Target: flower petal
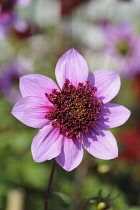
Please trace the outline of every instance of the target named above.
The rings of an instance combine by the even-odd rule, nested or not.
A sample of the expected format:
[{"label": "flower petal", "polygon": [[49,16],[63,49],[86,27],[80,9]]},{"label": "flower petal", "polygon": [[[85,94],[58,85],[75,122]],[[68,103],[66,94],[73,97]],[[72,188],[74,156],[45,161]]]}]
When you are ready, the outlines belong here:
[{"label": "flower petal", "polygon": [[75,139],[69,139],[65,138],[64,141],[63,147],[61,153],[56,159],[57,163],[63,168],[67,171],[70,171],[77,167],[81,162],[83,157],[83,153],[82,142]]},{"label": "flower petal", "polygon": [[59,89],[55,82],[51,79],[45,76],[37,74],[30,74],[28,75],[22,76],[20,79],[20,90],[23,97],[30,96],[36,96],[41,97],[46,99],[45,93],[46,93],[50,94],[52,91],[52,89],[56,89],[59,90]]},{"label": "flower petal", "polygon": [[45,126],[41,129],[39,131],[34,138],[31,147],[32,155],[35,162],[43,162],[50,159],[54,158],[60,154],[62,146],[63,138],[64,138],[62,134],[61,136],[59,129],[55,128],[55,129],[53,128],[51,123]]},{"label": "flower petal", "polygon": [[88,78],[91,82],[91,86],[97,87],[97,93],[96,91],[95,96],[103,101],[103,103],[106,103],[113,99],[117,94],[119,92],[120,86],[121,84],[119,75],[115,72],[110,70],[100,69],[102,70],[97,70],[91,73]]},{"label": "flower petal", "polygon": [[79,54],[74,48],[69,50],[61,56],[57,63],[55,71],[56,78],[59,85],[62,89],[64,82],[65,84],[66,79],[69,79],[72,85],[77,86],[79,82],[83,83],[84,82],[87,80],[88,76],[88,68],[87,63],[81,54]]},{"label": "flower petal", "polygon": [[84,146],[87,151],[92,155],[97,158],[106,160],[116,158],[118,155],[118,148],[116,140],[113,135],[109,130],[105,129],[100,129],[100,128],[96,126],[93,131],[92,127],[90,130],[90,133],[84,134],[83,141]]},{"label": "flower petal", "polygon": [[107,104],[100,106],[102,115],[102,117],[98,122],[97,120],[97,124],[103,127],[110,128],[116,127],[121,125],[125,123],[128,119],[129,118],[131,113],[128,109],[121,105],[111,103],[107,103]]},{"label": "flower petal", "polygon": [[42,98],[36,97],[25,97],[18,101],[13,108],[11,113],[19,120],[23,123],[31,127],[38,128],[43,127],[49,120],[45,118],[47,112],[51,111],[53,108],[52,104],[48,101],[48,103],[45,102]]}]

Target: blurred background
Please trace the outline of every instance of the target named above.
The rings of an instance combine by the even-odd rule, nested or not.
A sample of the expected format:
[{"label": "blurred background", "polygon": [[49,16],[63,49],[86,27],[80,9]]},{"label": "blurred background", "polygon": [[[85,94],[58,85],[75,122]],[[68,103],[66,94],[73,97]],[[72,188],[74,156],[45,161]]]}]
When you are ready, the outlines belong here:
[{"label": "blurred background", "polygon": [[136,210],[140,209],[140,107],[140,0],[0,0],[0,123],[0,210],[42,210],[44,207],[44,198],[51,168],[51,161],[40,163],[35,163],[32,158],[30,147],[33,138],[37,131],[37,129],[30,128],[24,125],[12,116],[10,112],[13,106],[20,98],[19,85],[19,77],[31,73],[43,74],[55,80],[54,73],[56,63],[58,59],[64,52],[73,47],[81,53],[88,63],[90,72],[95,70],[104,68],[116,71],[120,74],[122,83],[120,93],[111,101],[125,106],[131,110],[132,114],[129,120],[122,126],[117,128],[111,129],[117,140],[119,148],[119,158],[108,161],[100,160],[93,157],[85,151],[84,158],[80,166],[71,172],[67,172],[57,165],[52,189],[53,189],[50,202],[50,210],[57,210],[78,209],[87,199],[97,196],[101,189],[103,198],[99,201],[105,201],[106,207],[102,208],[95,204],[90,204],[85,208],[88,210],[103,209],[118,210]]}]

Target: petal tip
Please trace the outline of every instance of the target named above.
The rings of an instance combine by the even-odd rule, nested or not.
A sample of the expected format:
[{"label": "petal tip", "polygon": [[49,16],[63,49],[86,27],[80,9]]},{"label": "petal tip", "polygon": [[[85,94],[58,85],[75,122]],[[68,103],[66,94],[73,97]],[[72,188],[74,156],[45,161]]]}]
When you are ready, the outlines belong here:
[{"label": "petal tip", "polygon": [[69,52],[70,57],[71,56],[75,56],[77,53],[77,55],[81,55],[74,47],[72,48],[65,53]]},{"label": "petal tip", "polygon": [[77,166],[73,166],[73,165],[69,167],[65,166],[61,166],[62,168],[68,172],[70,172],[80,165],[81,161]]},{"label": "petal tip", "polygon": [[15,106],[14,106],[11,111],[11,113],[14,117],[18,118],[16,116]]},{"label": "petal tip", "polygon": [[[55,71],[56,79],[60,87],[61,88],[62,88],[67,78],[68,79],[71,81],[72,85],[77,86],[79,82],[84,82],[87,80],[88,76],[88,66],[86,61],[83,57],[78,51],[73,48],[71,48],[62,55],[59,59],[56,65]],[[75,75],[73,78],[73,71]]]},{"label": "petal tip", "polygon": [[131,111],[130,110],[126,108],[127,114],[126,112],[127,115],[124,123],[129,119],[131,115]]}]

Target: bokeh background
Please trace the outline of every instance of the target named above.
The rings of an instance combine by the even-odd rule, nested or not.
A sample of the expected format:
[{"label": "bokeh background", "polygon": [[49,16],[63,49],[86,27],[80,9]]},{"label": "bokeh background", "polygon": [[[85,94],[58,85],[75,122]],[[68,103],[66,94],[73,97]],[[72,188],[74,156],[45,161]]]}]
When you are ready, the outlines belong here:
[{"label": "bokeh background", "polygon": [[[50,202],[50,210],[56,210],[79,209],[86,199],[97,196],[101,189],[104,198],[108,196],[113,200],[107,199],[110,205],[109,209],[114,210],[140,210],[140,104],[140,0],[15,0],[0,0],[0,210],[42,210],[44,207],[44,198],[51,168],[51,161],[40,163],[35,163],[32,158],[30,147],[33,138],[37,131],[37,129],[30,128],[24,125],[11,115],[11,110],[13,106],[20,97],[19,86],[19,77],[31,73],[43,74],[55,80],[54,73],[56,63],[59,57],[67,50],[73,47],[77,50],[84,56],[88,63],[90,72],[95,70],[104,68],[116,71],[120,74],[122,83],[120,93],[111,101],[125,106],[131,110],[132,114],[129,120],[122,126],[117,128],[111,129],[117,140],[119,148],[119,158],[108,161],[100,160],[93,157],[85,151],[84,158],[80,166],[70,173],[65,171],[57,165],[54,180]],[[85,208],[88,210],[94,210],[98,208],[95,204],[90,204]]]}]

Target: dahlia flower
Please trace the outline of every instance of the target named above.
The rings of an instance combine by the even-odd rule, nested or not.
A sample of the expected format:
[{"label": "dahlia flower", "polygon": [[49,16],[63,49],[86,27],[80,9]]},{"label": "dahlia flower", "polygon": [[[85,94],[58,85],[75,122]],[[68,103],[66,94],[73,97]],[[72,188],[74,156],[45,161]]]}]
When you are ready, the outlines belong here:
[{"label": "dahlia flower", "polygon": [[25,75],[20,78],[20,90],[23,98],[15,104],[12,110],[12,114],[23,123],[34,128],[41,128],[34,138],[31,147],[32,155],[35,162],[41,162],[55,158],[57,163],[66,170],[70,171],[77,167],[81,163],[83,156],[83,147],[94,157],[107,160],[112,159],[118,156],[118,149],[115,137],[113,135],[107,128],[111,128],[119,126],[126,122],[130,115],[130,111],[123,106],[117,104],[107,103],[116,96],[120,88],[120,77],[116,72],[103,69],[94,71],[94,72],[88,75],[88,67],[84,58],[74,49],[70,49],[58,60],[55,71],[56,78],[58,85],[51,79],[45,76],[36,74]]},{"label": "dahlia flower", "polygon": [[106,39],[106,52],[108,56],[112,58],[113,57],[116,61],[116,66],[118,71],[125,77],[133,77],[139,73],[140,73],[140,64],[139,60],[140,56],[140,37],[134,33],[131,26],[128,23],[124,23],[118,26],[109,26],[109,25],[104,28],[104,32]]}]

